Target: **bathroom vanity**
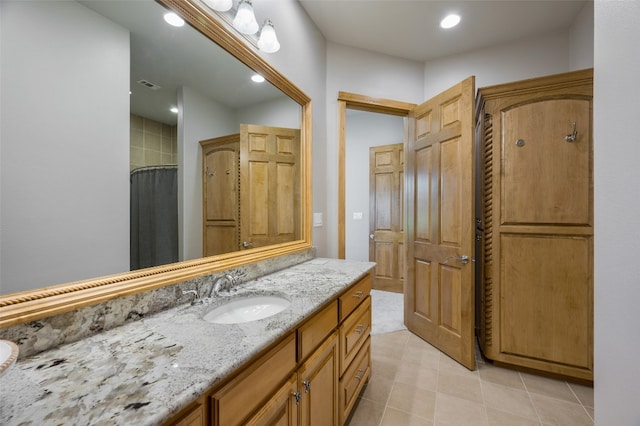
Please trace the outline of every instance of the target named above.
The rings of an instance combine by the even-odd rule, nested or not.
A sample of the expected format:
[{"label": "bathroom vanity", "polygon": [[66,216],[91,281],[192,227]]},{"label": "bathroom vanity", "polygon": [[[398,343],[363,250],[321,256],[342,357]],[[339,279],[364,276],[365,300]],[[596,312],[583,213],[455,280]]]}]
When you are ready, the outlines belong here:
[{"label": "bathroom vanity", "polygon": [[[196,305],[186,304],[157,314],[21,360],[0,379],[3,397],[0,413],[0,423],[4,425],[61,423],[65,424],[190,425],[267,424],[281,418],[287,424],[343,424],[370,375],[369,335],[371,326],[370,271],[374,263],[321,259],[314,259],[236,286],[217,297]],[[203,320],[208,312],[227,302],[256,295],[270,295],[287,299],[290,303],[286,309],[267,318],[243,323],[218,324]]]}]

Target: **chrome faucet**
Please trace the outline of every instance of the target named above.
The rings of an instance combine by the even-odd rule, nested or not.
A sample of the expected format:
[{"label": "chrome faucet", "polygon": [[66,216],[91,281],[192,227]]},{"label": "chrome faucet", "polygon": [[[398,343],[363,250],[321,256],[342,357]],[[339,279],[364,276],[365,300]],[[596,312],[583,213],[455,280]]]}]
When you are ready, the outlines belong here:
[{"label": "chrome faucet", "polygon": [[210,297],[214,296],[218,296],[221,290],[230,290],[236,279],[230,274],[225,274],[215,279],[211,292],[209,296]]},{"label": "chrome faucet", "polygon": [[197,290],[183,290],[182,293],[183,297],[185,295],[192,294],[195,296],[193,300],[191,301],[191,305],[195,305],[203,303],[203,300],[201,299]]}]

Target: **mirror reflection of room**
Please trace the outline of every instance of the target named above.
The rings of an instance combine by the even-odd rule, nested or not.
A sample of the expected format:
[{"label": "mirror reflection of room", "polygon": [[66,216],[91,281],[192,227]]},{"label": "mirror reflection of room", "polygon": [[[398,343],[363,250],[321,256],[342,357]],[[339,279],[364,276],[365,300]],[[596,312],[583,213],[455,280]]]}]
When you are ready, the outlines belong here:
[{"label": "mirror reflection of room", "polygon": [[152,0],[144,1],[13,2],[5,11],[12,36],[2,40],[9,66],[3,67],[5,86],[2,93],[3,112],[7,125],[3,125],[3,168],[2,239],[0,295],[203,257],[201,155],[199,141],[238,132],[241,123],[300,129],[301,107],[268,82],[256,83],[250,79],[254,72],[190,26],[172,27],[162,19],[167,10]]}]

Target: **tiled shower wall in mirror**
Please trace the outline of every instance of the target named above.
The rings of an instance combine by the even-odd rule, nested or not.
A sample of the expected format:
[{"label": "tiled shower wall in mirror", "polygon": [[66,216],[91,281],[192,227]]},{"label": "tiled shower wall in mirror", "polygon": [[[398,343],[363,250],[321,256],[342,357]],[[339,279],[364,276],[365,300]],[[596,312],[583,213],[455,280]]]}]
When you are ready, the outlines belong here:
[{"label": "tiled shower wall in mirror", "polygon": [[177,126],[173,126],[155,121],[135,114],[131,114],[130,139],[130,170],[140,167],[146,166],[165,165],[173,165],[177,164]]}]

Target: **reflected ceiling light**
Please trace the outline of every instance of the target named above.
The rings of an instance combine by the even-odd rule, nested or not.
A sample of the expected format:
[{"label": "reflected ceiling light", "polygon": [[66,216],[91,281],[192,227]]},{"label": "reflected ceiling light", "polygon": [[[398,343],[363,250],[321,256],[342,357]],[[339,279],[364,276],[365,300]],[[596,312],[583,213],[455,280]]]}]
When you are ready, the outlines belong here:
[{"label": "reflected ceiling light", "polygon": [[172,12],[171,12],[164,14],[164,20],[169,24],[176,27],[182,27],[185,23],[185,22],[181,17],[176,14]]},{"label": "reflected ceiling light", "polygon": [[449,14],[451,15],[448,15],[441,21],[440,26],[445,29],[447,29],[452,28],[459,24],[461,18],[459,15],[453,14]]},{"label": "reflected ceiling light", "polygon": [[177,114],[179,111],[177,107],[172,107],[171,106],[170,111],[173,113]]},{"label": "reflected ceiling light", "polygon": [[259,49],[264,52],[269,53],[274,53],[278,51],[280,47],[272,21],[268,18],[264,23],[257,44]]},{"label": "reflected ceiling light", "polygon": [[233,1],[231,0],[203,0],[203,1],[207,6],[216,11],[223,12],[225,12],[231,9],[233,5]]},{"label": "reflected ceiling light", "polygon": [[259,26],[255,17],[252,4],[250,0],[241,0],[235,17],[233,21],[233,26],[240,32],[244,34],[254,34],[259,30]]},{"label": "reflected ceiling light", "polygon": [[265,78],[262,76],[258,74],[254,74],[251,78],[251,80],[257,83],[261,83],[265,81]]}]

